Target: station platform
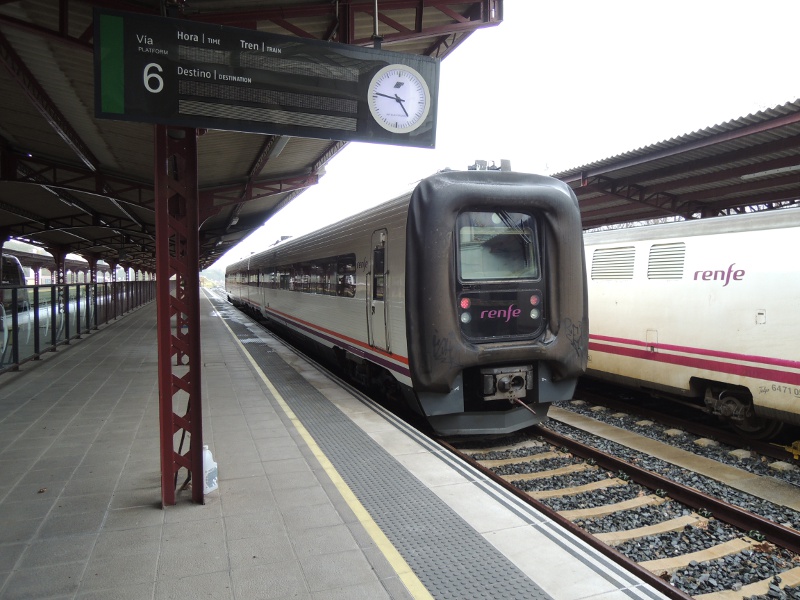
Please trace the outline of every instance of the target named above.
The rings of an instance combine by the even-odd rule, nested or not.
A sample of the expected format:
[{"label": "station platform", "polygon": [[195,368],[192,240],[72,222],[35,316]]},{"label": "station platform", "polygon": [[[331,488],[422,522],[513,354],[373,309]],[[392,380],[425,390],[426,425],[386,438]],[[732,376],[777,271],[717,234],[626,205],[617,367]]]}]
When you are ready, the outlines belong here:
[{"label": "station platform", "polygon": [[190,492],[180,492],[177,506],[161,509],[159,449],[156,316],[155,303],[132,312],[105,328],[0,379],[0,598],[216,599],[498,599],[613,600],[664,597],[515,498],[382,409],[348,392],[231,307],[222,296],[205,290],[201,293],[202,369],[204,437],[219,465],[219,489],[206,495],[204,506],[190,503]]}]

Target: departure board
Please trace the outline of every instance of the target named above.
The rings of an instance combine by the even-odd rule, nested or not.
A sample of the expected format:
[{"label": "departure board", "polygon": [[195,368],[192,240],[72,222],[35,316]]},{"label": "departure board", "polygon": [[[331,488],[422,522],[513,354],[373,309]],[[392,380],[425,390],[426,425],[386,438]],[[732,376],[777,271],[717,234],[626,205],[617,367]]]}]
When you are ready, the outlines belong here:
[{"label": "departure board", "polygon": [[434,148],[437,111],[439,61],[428,57],[299,38],[179,19],[166,18],[95,8],[94,21],[95,110],[96,118],[155,123],[164,125],[349,141],[361,141],[427,148]]}]

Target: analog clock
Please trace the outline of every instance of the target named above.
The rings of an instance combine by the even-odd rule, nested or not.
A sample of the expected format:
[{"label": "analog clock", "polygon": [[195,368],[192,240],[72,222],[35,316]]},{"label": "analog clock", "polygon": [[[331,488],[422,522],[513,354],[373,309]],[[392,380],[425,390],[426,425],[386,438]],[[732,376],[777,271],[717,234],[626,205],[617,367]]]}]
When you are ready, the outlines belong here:
[{"label": "analog clock", "polygon": [[380,126],[393,133],[409,133],[420,127],[426,119],[430,109],[430,91],[423,77],[414,69],[405,65],[394,64],[382,68],[373,77],[369,85],[368,102],[371,114]]}]

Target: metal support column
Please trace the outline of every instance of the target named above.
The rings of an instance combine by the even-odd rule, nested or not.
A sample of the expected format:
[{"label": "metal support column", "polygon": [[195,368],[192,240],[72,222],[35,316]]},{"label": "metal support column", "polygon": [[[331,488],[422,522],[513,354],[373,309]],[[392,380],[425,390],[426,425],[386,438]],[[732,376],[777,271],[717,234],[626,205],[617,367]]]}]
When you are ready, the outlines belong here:
[{"label": "metal support column", "polygon": [[109,260],[108,262],[110,270],[110,286],[111,292],[106,301],[110,303],[110,307],[107,310],[107,322],[111,318],[116,319],[118,315],[118,299],[119,297],[117,279],[117,271],[118,263]]},{"label": "metal support column", "polygon": [[121,314],[125,314],[131,310],[131,303],[130,299],[131,295],[130,274],[130,265],[126,263],[121,263],[124,270],[125,277],[123,286],[124,294],[122,310]]},{"label": "metal support column", "polygon": [[65,263],[68,250],[62,247],[50,247],[46,249],[53,255],[55,267],[51,275],[51,342],[54,348],[63,334],[65,339],[69,344],[69,313],[67,280]]},{"label": "metal support column", "polygon": [[88,273],[88,281],[86,281],[85,303],[85,313],[86,317],[85,324],[88,333],[93,329],[98,329],[97,310],[97,279],[98,271],[97,267],[98,259],[94,256],[84,256],[88,263],[89,268]]},{"label": "metal support column", "polygon": [[[197,503],[204,502],[203,485],[199,290],[199,200],[197,174],[197,134],[194,129],[174,128],[156,125],[154,129],[155,143],[156,271],[159,393],[161,442],[162,506],[175,505],[179,470],[184,467],[192,477],[192,500]],[[188,441],[188,450],[183,449]]]}]

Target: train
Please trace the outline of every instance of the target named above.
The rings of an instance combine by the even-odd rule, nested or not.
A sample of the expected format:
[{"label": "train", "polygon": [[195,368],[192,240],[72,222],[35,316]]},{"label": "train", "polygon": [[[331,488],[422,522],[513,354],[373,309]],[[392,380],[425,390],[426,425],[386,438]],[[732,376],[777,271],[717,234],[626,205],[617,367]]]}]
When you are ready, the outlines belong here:
[{"label": "train", "polygon": [[654,396],[681,400],[723,420],[744,437],[771,440],[800,424],[800,320],[797,306],[800,301],[800,208],[775,210],[586,233],[584,237],[588,275],[590,335],[587,377],[638,389]]},{"label": "train", "polygon": [[12,334],[14,306],[14,290],[16,290],[16,311],[18,320],[25,323],[29,335],[30,327],[28,320],[30,305],[29,293],[26,284],[26,279],[24,271],[18,258],[10,254],[0,254],[0,365],[5,357],[5,352]]},{"label": "train", "polygon": [[285,333],[301,337],[307,344],[332,361],[354,382],[375,390],[419,414],[436,433],[443,436],[505,434],[545,421],[550,403],[571,398],[578,378],[586,368],[588,347],[587,296],[581,222],[576,196],[566,184],[552,178],[517,171],[444,171],[421,180],[411,192],[325,228],[256,253],[226,267],[225,283],[228,300]]}]

